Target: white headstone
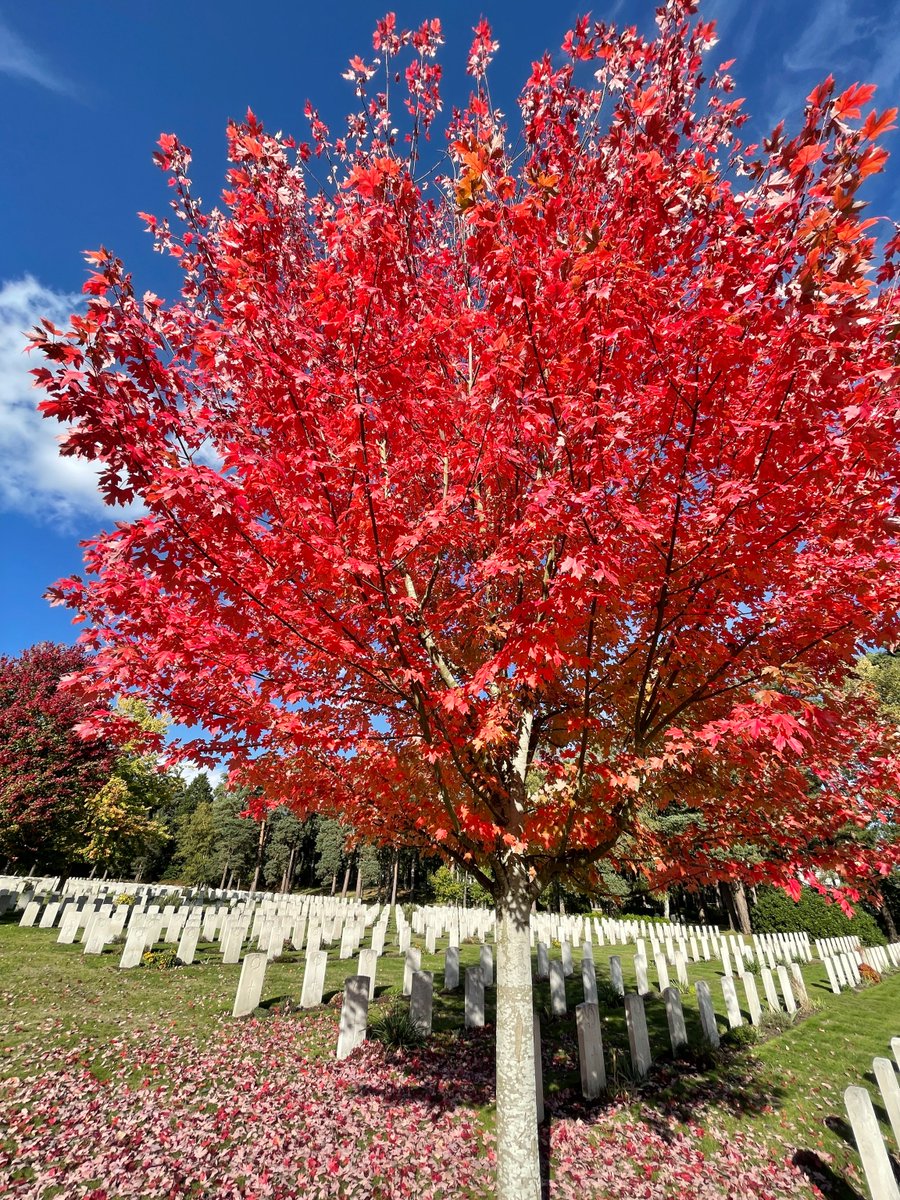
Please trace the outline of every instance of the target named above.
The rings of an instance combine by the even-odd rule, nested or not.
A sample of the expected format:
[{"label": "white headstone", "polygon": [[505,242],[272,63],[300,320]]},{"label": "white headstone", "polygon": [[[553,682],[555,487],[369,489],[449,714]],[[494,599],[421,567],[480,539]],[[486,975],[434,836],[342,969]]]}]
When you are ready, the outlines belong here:
[{"label": "white headstone", "polygon": [[688,1044],[688,1040],[680,994],[675,987],[669,986],[663,993],[665,1003],[667,1020],[673,1054],[677,1054],[680,1049]]},{"label": "white headstone", "polygon": [[543,1077],[540,1022],[537,1013],[533,1013],[533,1049],[535,1080],[536,1113],[537,1125],[543,1123],[545,1115],[543,1092]]},{"label": "white headstone", "polygon": [[586,956],[582,958],[582,984],[585,1003],[598,1005],[598,997],[595,965],[592,957]]},{"label": "white headstone", "polygon": [[635,956],[634,963],[637,991],[639,995],[643,996],[650,993],[647,968],[647,962],[642,953]]},{"label": "white headstone", "polygon": [[743,1020],[737,996],[735,981],[733,976],[725,976],[722,981],[722,989],[726,1007],[726,1013],[730,1028],[736,1028],[743,1024]]},{"label": "white headstone", "polygon": [[624,996],[625,992],[623,975],[621,961],[621,957],[616,955],[611,955],[609,961],[609,966],[610,982],[614,992],[620,996]]},{"label": "white headstone", "polygon": [[344,998],[341,1011],[336,1057],[339,1061],[344,1059],[366,1039],[369,995],[369,978],[362,976],[352,976],[345,979]]},{"label": "white headstone", "polygon": [[363,949],[359,951],[358,964],[358,976],[369,978],[369,999],[372,1000],[375,994],[377,967],[377,959],[378,957],[373,949]]},{"label": "white headstone", "polygon": [[652,1064],[643,998],[639,994],[628,993],[625,998],[625,1011],[633,1073],[635,1078],[639,1080],[645,1078]]},{"label": "white headstone", "polygon": [[777,970],[780,986],[786,1009],[788,1013],[796,1013],[797,1007],[792,982],[787,970],[782,964],[778,964]]},{"label": "white headstone", "polygon": [[327,962],[327,953],[321,949],[311,953],[307,950],[300,1002],[302,1008],[316,1007],[322,1003]]},{"label": "white headstone", "polygon": [[485,1020],[484,997],[484,987],[482,971],[480,967],[468,967],[465,973],[465,1012],[464,1019],[466,1027],[483,1027]]},{"label": "white headstone", "polygon": [[536,978],[540,981],[545,980],[549,978],[549,953],[547,945],[543,941],[538,941],[537,946],[537,963]]},{"label": "white headstone", "polygon": [[596,1099],[606,1087],[606,1078],[601,1027],[598,1004],[591,1002],[586,1002],[576,1006],[576,1020],[579,1054],[582,1093],[585,1099]]},{"label": "white headstone", "polygon": [[180,937],[176,953],[180,962],[185,965],[193,964],[200,933],[200,922],[189,919],[185,924]]},{"label": "white headstone", "polygon": [[900,1086],[894,1066],[889,1058],[877,1057],[873,1060],[873,1069],[883,1099],[884,1107],[889,1119],[896,1144],[900,1147]]},{"label": "white headstone", "polygon": [[564,1016],[567,1011],[564,968],[561,960],[553,959],[550,963],[550,989],[551,1011],[554,1017]]},{"label": "white headstone", "polygon": [[714,1047],[719,1047],[720,1041],[715,1014],[708,984],[705,980],[699,980],[695,985],[702,1030],[705,1042]]},{"label": "white headstone", "polygon": [[482,969],[485,987],[494,985],[493,953],[491,947],[483,943],[480,948],[480,960],[479,964]]},{"label": "white headstone", "polygon": [[402,988],[402,995],[409,996],[411,992],[413,973],[421,968],[421,952],[417,947],[409,946],[405,952],[405,958]]},{"label": "white headstone", "polygon": [[878,1123],[870,1095],[865,1088],[850,1086],[844,1092],[845,1106],[863,1166],[872,1200],[900,1200],[900,1193],[887,1150]]},{"label": "white headstone", "polygon": [[751,1023],[756,1026],[761,1025],[762,1013],[755,977],[750,972],[746,972],[743,977],[743,982],[747,1000]]},{"label": "white headstone", "polygon": [[449,945],[445,953],[444,972],[444,991],[454,991],[459,985],[459,951],[458,946]]},{"label": "white headstone", "polygon": [[412,979],[410,1003],[410,1018],[424,1034],[430,1034],[432,1027],[433,977],[431,972],[418,970],[413,972]]},{"label": "white headstone", "polygon": [[254,1011],[260,1002],[268,959],[265,953],[253,952],[246,955],[243,962],[233,1009],[232,1017],[242,1017],[248,1015]]}]

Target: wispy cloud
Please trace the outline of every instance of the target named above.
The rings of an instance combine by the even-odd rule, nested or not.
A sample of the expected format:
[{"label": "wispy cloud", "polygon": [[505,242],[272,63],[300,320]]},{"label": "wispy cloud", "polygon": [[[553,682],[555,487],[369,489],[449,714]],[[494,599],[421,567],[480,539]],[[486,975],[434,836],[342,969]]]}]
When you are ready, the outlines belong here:
[{"label": "wispy cloud", "polygon": [[0,18],[0,73],[33,83],[46,89],[65,95],[74,95],[78,92],[76,86],[61,74],[40,54],[31,47]]},{"label": "wispy cloud", "polygon": [[825,66],[833,65],[838,52],[860,47],[860,43],[866,42],[876,31],[876,23],[873,17],[863,15],[858,0],[822,0],[814,9],[815,15],[792,49],[784,55],[784,64],[789,70],[799,72],[820,69]]},{"label": "wispy cloud", "polygon": [[[43,419],[35,409],[42,395],[34,388],[30,370],[36,364],[24,352],[26,344],[25,333],[44,316],[64,328],[73,310],[80,305],[82,297],[59,293],[42,286],[32,276],[0,284],[0,457],[4,465],[0,477],[0,508],[24,512],[35,519],[70,529],[76,517],[93,516],[112,511],[104,504],[97,485],[98,467],[82,459],[60,456],[58,444],[60,426],[54,421]],[[127,509],[115,509],[117,516],[129,515]]]}]

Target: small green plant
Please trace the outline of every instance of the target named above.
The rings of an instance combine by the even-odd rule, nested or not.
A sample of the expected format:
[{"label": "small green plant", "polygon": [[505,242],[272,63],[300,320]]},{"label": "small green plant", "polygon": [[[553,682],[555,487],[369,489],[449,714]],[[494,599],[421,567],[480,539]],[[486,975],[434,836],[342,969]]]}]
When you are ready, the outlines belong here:
[{"label": "small green plant", "polygon": [[631,1091],[634,1082],[629,1057],[625,1052],[613,1045],[609,1047],[606,1091],[610,1098],[618,1097],[626,1094]]},{"label": "small green plant", "polygon": [[822,1010],[824,1006],[822,1001],[815,997],[808,997],[798,1002],[800,1010],[804,1016],[811,1015]]},{"label": "small green plant", "polygon": [[609,980],[603,979],[597,979],[597,999],[599,1008],[621,1008],[624,1004],[624,996],[617,991]]},{"label": "small green plant", "polygon": [[677,1062],[687,1067],[700,1072],[710,1071],[719,1063],[719,1057],[715,1049],[707,1043],[703,1043],[696,1045],[685,1044],[680,1046],[674,1057]]},{"label": "small green plant", "polygon": [[758,975],[760,970],[760,964],[755,960],[745,960],[744,969],[745,974]]},{"label": "small green plant", "polygon": [[767,1037],[775,1036],[784,1032],[795,1024],[795,1014],[779,1011],[764,1013],[759,1027],[762,1034]]},{"label": "small green plant", "polygon": [[143,965],[161,970],[167,970],[175,968],[180,964],[175,950],[150,950],[145,952],[142,958]]},{"label": "small green plant", "polygon": [[756,1044],[759,1040],[758,1030],[752,1025],[743,1024],[730,1029],[721,1038],[722,1045],[739,1049],[745,1049]]},{"label": "small green plant", "polygon": [[377,1015],[368,1025],[368,1036],[393,1051],[418,1049],[425,1042],[425,1035],[419,1026],[411,1017],[408,1008],[405,1004],[394,1002],[385,1010]]}]

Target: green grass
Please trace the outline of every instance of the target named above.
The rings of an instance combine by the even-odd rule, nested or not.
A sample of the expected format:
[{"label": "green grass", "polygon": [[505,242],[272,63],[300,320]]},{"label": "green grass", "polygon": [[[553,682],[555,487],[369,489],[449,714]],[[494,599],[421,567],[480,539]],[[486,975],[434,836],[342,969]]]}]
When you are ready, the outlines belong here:
[{"label": "green grass", "polygon": [[[661,1105],[685,1123],[701,1113],[714,1138],[739,1127],[765,1142],[771,1156],[798,1153],[829,1196],[849,1200],[860,1177],[857,1157],[848,1140],[841,1093],[849,1083],[869,1086],[892,1145],[870,1070],[873,1056],[890,1056],[889,1039],[900,1034],[900,972],[860,992],[833,996],[820,963],[803,967],[807,989],[821,1010],[800,1018],[784,1032],[746,1051],[723,1054],[704,1069],[666,1069],[669,1041],[664,1005],[658,996],[647,997],[646,1008],[651,1047],[662,1067],[654,1084],[634,1094],[628,1107],[632,1116]],[[241,967],[222,965],[217,945],[200,942],[195,964],[166,971],[144,967],[122,972],[117,967],[122,945],[111,946],[100,956],[83,956],[81,944],[58,946],[56,930],[22,929],[8,920],[0,923],[0,1076],[26,1076],[43,1070],[46,1053],[80,1043],[87,1062],[113,1039],[146,1027],[168,1028],[202,1044],[218,1020],[230,1014]],[[535,1007],[541,1015],[544,1048],[553,1065],[545,1073],[545,1095],[561,1107],[579,1091],[574,1008],[582,999],[579,953],[574,954],[576,973],[566,984],[569,1014],[561,1020],[550,1019],[548,983],[535,984]],[[298,1004],[303,974],[303,954],[289,951],[268,966],[261,1014]],[[422,953],[422,968],[434,972],[434,1027],[440,1031],[460,1029],[463,1023],[462,987],[452,994],[443,993],[443,941],[434,956],[426,954],[422,939],[414,938]],[[608,1069],[613,1061],[623,1081],[629,1072],[624,1008],[616,1006],[603,1011],[603,1029]],[[404,962],[390,936],[378,964],[377,1003],[386,1003],[400,992]],[[356,958],[339,961],[337,941],[330,949],[324,1000],[339,996],[345,977],[356,972]],[[702,962],[688,966],[691,984],[704,978],[710,986],[722,1031],[726,1026],[718,964]],[[626,988],[634,988],[633,948],[594,948],[598,979],[608,978],[608,957],[617,952],[622,959]],[[308,1053],[333,1055],[338,1011],[333,1005],[335,1030],[318,1020]],[[682,998],[690,1042],[700,1044],[699,1016],[694,991]],[[479,946],[469,943],[460,946],[460,974],[478,962]],[[493,989],[488,992],[486,1019],[493,1021]],[[756,977],[764,1009],[763,988]]]}]

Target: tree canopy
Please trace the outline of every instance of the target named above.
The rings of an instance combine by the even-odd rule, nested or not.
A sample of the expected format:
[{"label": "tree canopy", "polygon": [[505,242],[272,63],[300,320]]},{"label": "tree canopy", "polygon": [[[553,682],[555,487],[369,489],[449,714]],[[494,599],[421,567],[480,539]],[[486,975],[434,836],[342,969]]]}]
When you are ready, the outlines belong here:
[{"label": "tree canopy", "polygon": [[27,648],[19,657],[0,656],[0,857],[12,859],[19,870],[28,871],[34,867],[49,871],[63,870],[82,847],[81,831],[86,801],[108,781],[118,749],[106,736],[80,736],[79,727],[94,712],[95,702],[83,686],[61,687],[63,681],[86,667],[87,656],[82,648],[46,642]]},{"label": "tree canopy", "polygon": [[[87,577],[60,581],[52,595],[86,618],[91,676],[153,696],[184,724],[203,723],[241,781],[273,803],[322,808],[374,839],[402,831],[472,869],[497,899],[504,962],[525,954],[521,931],[531,899],[556,875],[608,866],[641,872],[653,886],[741,875],[799,890],[798,874],[829,866],[851,882],[887,865],[895,847],[850,845],[835,832],[892,816],[898,801],[896,733],[879,721],[872,700],[843,687],[860,647],[897,641],[900,592],[896,235],[879,242],[860,192],[887,157],[877,141],[897,112],[871,110],[872,87],[816,87],[795,132],[779,126],[761,146],[741,143],[744,116],[726,63],[706,74],[715,28],[693,18],[694,0],[667,0],[654,39],[581,19],[565,39],[562,58],[536,61],[520,97],[521,128],[511,135],[492,103],[486,73],[497,44],[482,21],[469,54],[470,103],[449,117],[443,164],[425,163],[424,140],[440,112],[437,21],[403,32],[390,16],[376,26],[374,60],[352,59],[348,73],[359,99],[346,134],[333,136],[310,104],[310,143],[268,132],[253,113],[229,125],[227,182],[219,207],[205,207],[191,190],[189,148],[165,133],[156,158],[175,190],[170,217],[144,216],[157,245],[181,270],[180,296],[139,295],[123,265],[105,248],[92,253],[86,313],[36,331],[45,414],[70,423],[64,450],[99,461],[109,501],[139,500],[145,511],[86,544]],[[502,1197],[536,1195],[536,1143],[520,1119],[529,1083],[523,1058],[511,1089],[497,1058]],[[518,967],[498,975],[498,1038],[526,1037]],[[515,1166],[509,1147],[526,1136],[532,1149]],[[388,107],[406,85],[406,116]],[[199,742],[184,751],[203,762],[211,747]],[[673,806],[690,820],[659,820]]]}]

